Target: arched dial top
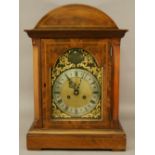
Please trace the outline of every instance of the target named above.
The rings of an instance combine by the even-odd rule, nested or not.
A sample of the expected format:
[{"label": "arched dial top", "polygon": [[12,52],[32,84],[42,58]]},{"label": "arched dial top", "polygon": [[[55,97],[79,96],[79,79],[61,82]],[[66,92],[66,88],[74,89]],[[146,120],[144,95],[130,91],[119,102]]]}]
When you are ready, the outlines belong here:
[{"label": "arched dial top", "polygon": [[39,21],[34,28],[34,29],[25,30],[31,38],[83,38],[111,38],[113,37],[118,38],[122,38],[127,30],[123,29],[119,29],[115,22],[107,14],[100,10],[91,6],[79,4],[71,4],[69,5],[65,5],[54,9],[49,12],[39,20]]},{"label": "arched dial top", "polygon": [[91,6],[84,5],[78,4],[70,4],[72,5],[67,5],[60,7],[57,8],[53,10],[48,13],[43,17],[41,19],[37,24],[35,28],[36,29],[48,29],[57,27],[57,28],[61,27],[62,28],[87,28],[85,27],[92,28],[96,28],[100,27],[106,29],[118,29],[117,25],[115,23],[108,15],[101,11]]}]

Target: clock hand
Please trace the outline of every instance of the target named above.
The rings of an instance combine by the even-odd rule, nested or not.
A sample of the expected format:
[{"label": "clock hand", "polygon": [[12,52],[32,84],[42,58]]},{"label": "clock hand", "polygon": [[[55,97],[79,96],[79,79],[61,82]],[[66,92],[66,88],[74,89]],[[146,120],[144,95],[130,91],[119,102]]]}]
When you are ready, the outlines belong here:
[{"label": "clock hand", "polygon": [[76,87],[76,85],[65,73],[65,75],[69,82],[69,87],[74,89],[75,91]]},{"label": "clock hand", "polygon": [[76,83],[74,83],[65,73],[65,75],[69,82],[69,87],[74,89],[74,95],[77,95],[75,96],[79,95],[79,89],[77,87]]},{"label": "clock hand", "polygon": [[85,75],[86,76],[84,72],[82,76],[80,79],[79,85],[76,87],[78,90],[81,84],[82,78],[83,80]]},{"label": "clock hand", "polygon": [[80,79],[80,81],[78,85],[76,84],[75,83],[74,91],[74,95],[77,95],[75,96],[79,95],[79,90],[81,83],[82,79],[83,79],[85,74],[83,74],[83,75]]}]

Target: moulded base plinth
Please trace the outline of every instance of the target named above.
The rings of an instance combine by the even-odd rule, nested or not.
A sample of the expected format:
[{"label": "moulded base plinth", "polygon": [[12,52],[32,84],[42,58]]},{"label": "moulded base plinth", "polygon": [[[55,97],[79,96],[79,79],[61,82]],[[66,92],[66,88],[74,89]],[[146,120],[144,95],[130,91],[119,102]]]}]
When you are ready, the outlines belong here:
[{"label": "moulded base plinth", "polygon": [[78,129],[74,130],[68,129],[70,130],[62,129],[64,130],[44,129],[37,129],[32,126],[29,131],[27,135],[27,148],[30,150],[49,149],[92,149],[90,150],[97,149],[101,149],[117,151],[118,150],[125,150],[126,148],[126,136],[122,128],[116,129]]}]

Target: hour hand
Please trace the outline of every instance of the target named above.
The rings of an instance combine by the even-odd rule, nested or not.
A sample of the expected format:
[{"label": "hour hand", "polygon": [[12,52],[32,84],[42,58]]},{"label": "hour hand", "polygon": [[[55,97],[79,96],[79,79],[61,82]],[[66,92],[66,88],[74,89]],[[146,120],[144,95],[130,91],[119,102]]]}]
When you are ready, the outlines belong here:
[{"label": "hour hand", "polygon": [[65,75],[69,82],[69,87],[75,89],[76,88],[76,84],[65,74]]}]

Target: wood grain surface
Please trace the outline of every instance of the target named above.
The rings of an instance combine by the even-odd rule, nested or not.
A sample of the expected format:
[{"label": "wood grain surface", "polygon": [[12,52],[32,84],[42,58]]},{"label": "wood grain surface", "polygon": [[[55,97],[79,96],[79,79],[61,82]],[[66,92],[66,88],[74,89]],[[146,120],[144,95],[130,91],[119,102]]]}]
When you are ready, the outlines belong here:
[{"label": "wood grain surface", "polygon": [[66,28],[79,27],[101,27],[106,29],[111,28],[117,29],[118,28],[114,21],[107,15],[103,12],[99,10],[96,8],[90,6],[77,4],[76,5],[72,4],[70,5],[66,5],[55,9],[49,12],[39,21],[35,27],[37,29],[42,28],[49,29],[52,27],[58,27],[56,28],[62,27]]}]

